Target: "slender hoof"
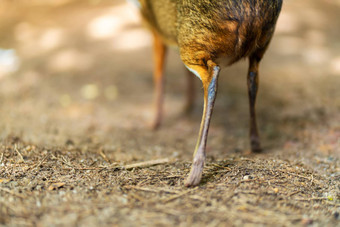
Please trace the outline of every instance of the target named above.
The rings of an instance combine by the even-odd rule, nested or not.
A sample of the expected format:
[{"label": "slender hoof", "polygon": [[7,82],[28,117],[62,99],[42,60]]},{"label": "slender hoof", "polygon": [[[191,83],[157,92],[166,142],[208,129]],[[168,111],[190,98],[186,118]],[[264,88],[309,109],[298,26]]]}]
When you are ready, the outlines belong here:
[{"label": "slender hoof", "polygon": [[154,118],[152,123],[151,124],[150,128],[153,130],[156,130],[160,128],[161,124],[161,117],[158,116]]},{"label": "slender hoof", "polygon": [[185,183],[185,185],[186,187],[197,186],[200,182],[201,181],[204,164],[204,161],[202,160],[196,160],[192,165],[191,170],[187,179]]},{"label": "slender hoof", "polygon": [[257,153],[261,152],[262,150],[260,143],[260,141],[258,137],[255,137],[251,138],[251,148],[252,152]]},{"label": "slender hoof", "polygon": [[160,128],[160,122],[153,122],[151,126],[152,131],[153,130],[156,130]]}]

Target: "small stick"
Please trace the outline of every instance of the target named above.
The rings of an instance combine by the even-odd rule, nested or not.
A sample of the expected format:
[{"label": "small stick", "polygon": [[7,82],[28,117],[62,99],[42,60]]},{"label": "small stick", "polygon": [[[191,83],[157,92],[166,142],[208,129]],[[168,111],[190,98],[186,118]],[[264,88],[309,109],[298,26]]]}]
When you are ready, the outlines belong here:
[{"label": "small stick", "polygon": [[59,160],[63,163],[72,168],[74,168],[74,167],[69,161],[68,162],[64,156],[61,156],[61,158]]},{"label": "small stick", "polygon": [[100,149],[99,153],[103,158],[106,162],[110,163],[110,161],[105,154],[103,150],[104,149]]},{"label": "small stick", "polygon": [[8,193],[12,195],[16,196],[23,199],[27,198],[23,196],[8,189],[0,187],[0,190]]},{"label": "small stick", "polygon": [[167,158],[163,159],[160,159],[148,161],[137,163],[126,165],[121,168],[123,168],[127,170],[129,170],[135,168],[143,168],[152,166],[157,165],[168,163],[169,163],[170,160]]},{"label": "small stick", "polygon": [[312,180],[311,178],[311,186],[313,184],[314,178],[313,173],[311,176]]},{"label": "small stick", "polygon": [[231,171],[231,168],[222,166],[217,164],[211,164],[214,166],[219,168],[228,169],[226,170]]},{"label": "small stick", "polygon": [[[297,174],[290,172],[285,171],[281,171],[279,172],[285,173],[285,174],[294,176],[306,179],[310,180],[310,176],[305,176],[298,174]],[[312,174],[311,176],[313,176]]]},{"label": "small stick", "polygon": [[291,193],[287,196],[290,197],[296,194],[302,192],[300,191],[296,191]]},{"label": "small stick", "polygon": [[62,162],[71,167],[72,168],[64,168],[62,169],[69,170],[73,169],[78,170],[96,170],[115,169],[121,169],[130,170],[134,168],[146,168],[152,166],[168,163],[171,161],[167,158],[163,159],[160,159],[142,162],[138,163],[130,164],[123,166],[105,167],[84,167],[82,168],[74,167],[70,164],[63,160],[61,160]]},{"label": "small stick", "polygon": [[91,167],[77,168],[73,167],[75,168],[61,168],[64,170],[98,170],[109,169],[111,168],[103,167]]},{"label": "small stick", "polygon": [[158,193],[163,192],[177,194],[181,192],[173,190],[172,190],[161,188],[157,188],[155,189],[143,187],[131,186],[125,186],[124,188],[128,189],[132,189],[148,192]]},{"label": "small stick", "polygon": [[27,170],[33,169],[31,170],[33,170],[40,166],[47,158],[48,156],[47,154],[40,162],[36,164],[31,167],[28,168]]},{"label": "small stick", "polygon": [[4,153],[1,153],[0,164],[2,164],[4,155]]},{"label": "small stick", "polygon": [[17,148],[17,144],[14,145],[14,150],[17,152],[20,157],[22,162],[25,162],[23,156],[22,155]]}]

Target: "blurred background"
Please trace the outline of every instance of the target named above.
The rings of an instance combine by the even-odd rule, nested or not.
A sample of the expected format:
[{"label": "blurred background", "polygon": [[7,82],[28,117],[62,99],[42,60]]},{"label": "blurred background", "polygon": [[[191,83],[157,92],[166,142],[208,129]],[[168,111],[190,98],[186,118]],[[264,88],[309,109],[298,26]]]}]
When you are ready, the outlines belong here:
[{"label": "blurred background", "polygon": [[[108,150],[120,150],[129,152],[112,153],[115,159],[129,160],[156,157],[173,156],[190,160],[197,136],[203,103],[201,90],[197,89],[196,107],[190,117],[183,116],[185,88],[185,70],[175,49],[169,52],[166,70],[166,89],[164,125],[157,134],[148,129],[153,115],[152,102],[153,98],[151,36],[142,26],[137,10],[131,5],[122,0],[0,0],[0,139],[13,135],[34,143],[55,146],[62,145],[70,140],[80,144],[88,142],[101,144]],[[327,156],[339,154],[340,120],[340,0],[285,0],[273,41],[260,66],[260,86],[257,108],[260,129],[264,146],[271,153],[281,155],[286,154],[305,157],[318,154]],[[231,153],[248,150],[248,99],[246,89],[247,61],[243,61],[223,70],[220,79],[218,95],[209,138],[209,155],[213,158],[222,158]],[[200,80],[196,79],[197,88],[201,88]]]}]

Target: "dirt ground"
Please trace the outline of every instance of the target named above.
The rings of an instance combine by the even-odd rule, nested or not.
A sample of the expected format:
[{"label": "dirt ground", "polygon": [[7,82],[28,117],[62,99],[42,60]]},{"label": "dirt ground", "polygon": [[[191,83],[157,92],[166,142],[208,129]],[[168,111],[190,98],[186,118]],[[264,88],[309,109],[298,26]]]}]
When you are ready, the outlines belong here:
[{"label": "dirt ground", "polygon": [[207,151],[208,155],[202,183],[198,187],[186,188],[183,183],[190,169],[191,160],[198,133],[203,101],[200,81],[196,79],[197,93],[194,111],[188,116],[183,114],[186,84],[185,71],[176,50],[170,50],[166,72],[167,78],[164,121],[161,129],[155,132],[149,129],[153,114],[152,101],[153,97],[151,37],[142,27],[135,9],[121,0],[95,0],[79,1],[71,0],[47,1],[1,0],[0,7],[0,226],[307,226],[340,226],[340,39],[340,2],[336,0],[285,0],[275,37],[261,65],[260,86],[257,108],[259,126],[264,152],[260,154],[249,153],[248,128],[248,104],[246,88],[247,60],[222,70],[219,82],[219,89],[209,134]]}]

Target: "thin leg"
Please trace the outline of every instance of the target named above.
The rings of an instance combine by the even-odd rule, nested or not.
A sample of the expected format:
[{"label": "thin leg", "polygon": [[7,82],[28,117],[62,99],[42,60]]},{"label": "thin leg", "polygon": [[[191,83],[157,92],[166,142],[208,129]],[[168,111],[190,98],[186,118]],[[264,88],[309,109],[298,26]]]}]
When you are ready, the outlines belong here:
[{"label": "thin leg", "polygon": [[164,68],[165,56],[167,49],[165,45],[157,33],[153,33],[154,37],[154,41],[153,45],[154,49],[154,73],[155,95],[155,117],[152,126],[153,130],[159,128],[162,118],[163,99],[164,93],[164,78],[163,74]]},{"label": "thin leg", "polygon": [[187,71],[187,85],[186,96],[186,100],[185,109],[184,109],[187,114],[191,112],[193,108],[195,99],[195,85],[194,83],[195,75],[189,71]]},{"label": "thin leg", "polygon": [[185,184],[187,186],[193,186],[198,185],[201,179],[206,155],[206,145],[209,127],[211,117],[216,96],[217,88],[217,81],[220,69],[218,66],[211,61],[208,62],[210,78],[210,82],[206,84],[203,81],[204,93],[204,106],[201,124],[198,140],[196,145],[192,167],[188,177]]},{"label": "thin leg", "polygon": [[257,126],[255,108],[256,96],[257,96],[259,76],[258,75],[259,59],[253,56],[252,55],[249,59],[249,68],[247,80],[248,90],[249,101],[250,115],[250,138],[251,148],[252,152],[260,152],[261,150],[260,140],[258,131]]}]

